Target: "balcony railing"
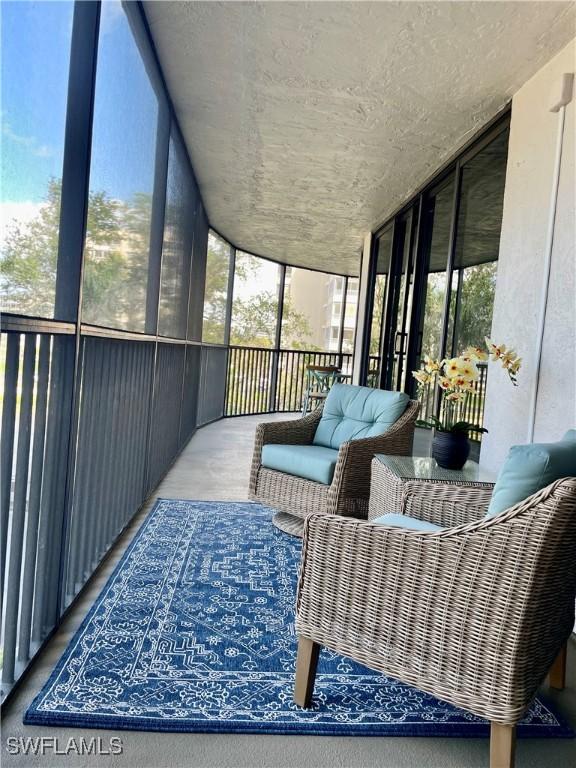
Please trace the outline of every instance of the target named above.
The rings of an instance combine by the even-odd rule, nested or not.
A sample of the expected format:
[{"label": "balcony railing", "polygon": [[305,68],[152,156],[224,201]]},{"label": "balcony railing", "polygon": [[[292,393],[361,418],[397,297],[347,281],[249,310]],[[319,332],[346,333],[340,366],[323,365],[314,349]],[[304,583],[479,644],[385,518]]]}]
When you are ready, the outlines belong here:
[{"label": "balcony railing", "polygon": [[306,366],[310,364],[323,366],[332,365],[338,366],[344,374],[351,375],[352,354],[324,352],[305,350],[284,350],[261,348],[231,346],[229,351],[225,411],[226,416],[246,415],[275,412],[293,412],[301,409],[306,383]]},{"label": "balcony railing", "polygon": [[[479,377],[475,385],[475,390],[471,393],[466,402],[460,409],[459,414],[459,418],[479,426],[483,424],[487,379],[488,367],[486,363],[478,363]],[[421,398],[421,409],[419,418],[426,419],[435,414],[434,405],[434,391],[431,391],[428,398]]]},{"label": "balcony railing", "polygon": [[0,632],[1,697],[8,694],[126,525],[159,482],[198,425],[222,417],[227,348],[103,331],[83,326],[78,348],[74,325],[52,321],[4,318],[0,341],[0,408],[1,412],[0,473],[2,478],[0,498],[0,607],[3,611]]},{"label": "balcony railing", "polygon": [[[282,350],[265,348],[230,346],[227,370],[225,416],[251,415],[278,412],[295,412],[301,410],[306,384],[306,368],[308,364],[323,365],[337,365],[346,376],[352,374],[352,354],[324,352],[305,350]],[[461,413],[462,419],[481,426],[483,421],[487,374],[487,364],[479,364],[480,375],[474,390]],[[434,397],[421,400],[420,418],[426,419],[434,413]],[[378,364],[378,357],[370,357],[373,380]],[[374,386],[374,381],[369,381],[370,385]]]}]

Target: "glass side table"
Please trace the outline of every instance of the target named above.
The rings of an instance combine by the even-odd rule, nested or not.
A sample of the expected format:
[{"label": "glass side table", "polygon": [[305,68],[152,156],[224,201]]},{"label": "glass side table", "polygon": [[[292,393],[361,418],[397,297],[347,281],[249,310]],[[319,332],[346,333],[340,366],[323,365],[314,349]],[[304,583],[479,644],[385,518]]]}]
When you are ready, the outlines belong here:
[{"label": "glass side table", "polygon": [[410,514],[415,495],[422,498],[427,490],[430,505],[434,507],[434,515],[430,515],[430,520],[448,526],[468,522],[483,515],[490,499],[496,477],[476,462],[468,461],[461,470],[447,470],[439,467],[434,459],[430,457],[396,456],[377,454],[372,461],[370,498],[368,520],[389,513]]}]

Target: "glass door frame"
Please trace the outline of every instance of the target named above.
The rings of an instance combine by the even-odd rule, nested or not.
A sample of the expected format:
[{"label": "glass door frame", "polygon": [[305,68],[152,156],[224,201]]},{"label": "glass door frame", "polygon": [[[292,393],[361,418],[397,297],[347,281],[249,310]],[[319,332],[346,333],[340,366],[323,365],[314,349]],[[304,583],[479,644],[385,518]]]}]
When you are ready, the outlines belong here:
[{"label": "glass door frame", "polygon": [[[406,212],[395,218],[391,251],[391,259],[386,294],[381,335],[379,377],[379,388],[400,390],[404,360],[407,359],[408,346],[407,341],[410,336],[410,324],[407,312],[410,298],[414,285],[413,277],[415,264],[414,249],[416,231],[416,217],[414,208],[408,208]],[[406,259],[406,270],[404,291],[401,282]],[[395,362],[398,362],[397,371],[393,371]]]},{"label": "glass door frame", "polygon": [[[449,325],[459,208],[461,193],[463,166],[503,132],[509,129],[511,114],[509,107],[488,124],[480,136],[469,142],[458,155],[447,163],[409,200],[373,232],[367,283],[366,318],[362,343],[362,361],[359,383],[366,384],[369,367],[370,337],[374,307],[374,291],[376,282],[379,236],[392,224],[393,228],[392,253],[380,333],[380,361],[377,387],[390,390],[392,383],[392,366],[394,358],[394,345],[398,330],[396,324],[398,292],[402,263],[404,237],[402,221],[412,209],[410,256],[413,265],[412,294],[410,317],[406,315],[410,290],[406,290],[402,333],[407,334],[403,364],[407,371],[415,370],[419,362],[424,317],[426,284],[428,272],[433,217],[426,211],[426,204],[453,177],[454,182],[448,246],[446,254],[446,289],[443,308],[440,359],[452,350],[452,341],[448,339]],[[416,391],[416,382],[407,374],[404,390],[414,398]],[[396,385],[401,382],[402,366],[399,366]],[[461,284],[456,287],[456,301],[458,306]]]}]

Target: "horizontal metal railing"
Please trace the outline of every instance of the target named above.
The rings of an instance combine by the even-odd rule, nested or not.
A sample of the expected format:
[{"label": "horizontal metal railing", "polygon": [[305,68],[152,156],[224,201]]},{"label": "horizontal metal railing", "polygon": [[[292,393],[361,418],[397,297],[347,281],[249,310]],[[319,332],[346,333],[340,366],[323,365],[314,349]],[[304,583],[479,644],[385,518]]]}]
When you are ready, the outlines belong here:
[{"label": "horizontal metal railing", "polygon": [[[458,419],[467,421],[478,426],[483,426],[488,370],[488,366],[485,362],[477,364],[479,372],[479,376],[475,384],[474,391],[470,393],[465,403],[460,406],[458,413]],[[436,415],[435,394],[434,389],[423,391],[420,397],[421,408],[419,416],[420,419],[427,419],[431,416]],[[481,440],[481,435],[478,433],[471,433],[471,439]]]},{"label": "horizontal metal railing", "polygon": [[[58,322],[33,321],[3,328],[0,337],[1,474],[0,521],[2,623],[0,628],[1,690],[5,697],[59,621],[62,615],[194,432],[208,400],[210,418],[222,417],[227,350],[188,342],[176,343],[134,335],[72,335],[64,324],[60,334]],[[201,391],[201,368],[205,377],[220,380]]]},{"label": "horizontal metal railing", "polygon": [[230,346],[228,359],[225,410],[225,416],[246,415],[275,412],[293,412],[301,409],[306,383],[307,365],[337,365],[345,376],[351,374],[352,355],[348,353],[337,353],[308,350],[286,350],[265,348]]},{"label": "horizontal metal railing", "polygon": [[[298,350],[231,346],[229,350],[226,385],[225,416],[250,415],[277,412],[293,412],[301,410],[306,384],[306,365],[336,365],[346,374],[351,375],[352,354]],[[478,364],[480,375],[473,391],[462,408],[460,418],[481,426],[483,422],[487,375],[487,364]],[[422,394],[420,418],[425,419],[434,414],[434,392],[427,397]],[[377,386],[379,358],[371,355],[368,386]]]}]

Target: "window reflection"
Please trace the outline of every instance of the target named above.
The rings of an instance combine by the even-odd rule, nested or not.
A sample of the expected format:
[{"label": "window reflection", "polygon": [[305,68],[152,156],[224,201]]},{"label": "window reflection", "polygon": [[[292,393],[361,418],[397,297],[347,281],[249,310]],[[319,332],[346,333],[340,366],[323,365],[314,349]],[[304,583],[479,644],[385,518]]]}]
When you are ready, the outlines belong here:
[{"label": "window reflection", "polygon": [[221,344],[225,342],[226,332],[226,314],[229,289],[229,281],[231,250],[229,243],[210,230],[208,241],[204,303],[203,326],[202,338],[204,342]]},{"label": "window reflection", "polygon": [[393,226],[389,225],[378,238],[377,249],[377,261],[374,288],[372,315],[370,329],[369,354],[369,363],[366,384],[378,388],[380,376],[380,357],[386,295],[391,262],[393,233]]},{"label": "window reflection", "polygon": [[447,282],[446,271],[447,267],[454,192],[454,181],[453,177],[437,192],[432,194],[427,201],[429,221],[431,231],[425,301],[424,306],[422,340],[420,345],[422,354],[437,358],[441,353],[444,306]]},{"label": "window reflection", "polygon": [[170,140],[162,255],[161,284],[159,304],[159,334],[165,336],[183,338],[186,332],[189,291],[189,279],[191,263],[195,202],[195,189],[184,147],[173,135]]},{"label": "window reflection", "polygon": [[448,338],[448,352],[457,353],[467,346],[483,346],[484,337],[490,335],[501,230],[506,169],[508,134],[507,129],[473,157],[463,166],[454,265],[455,284],[453,288],[456,294],[451,303]]},{"label": "window reflection", "polygon": [[0,235],[0,289],[3,311],[34,316],[52,318],[54,314],[62,174],[73,8],[73,2],[54,3],[3,3],[1,33],[2,58],[1,79],[2,104],[1,203],[2,231]]},{"label": "window reflection", "polygon": [[154,181],[156,138],[159,104],[121,2],[102,3],[96,81],[83,290],[83,318],[84,322],[136,331],[145,331],[145,321],[152,200]]}]

